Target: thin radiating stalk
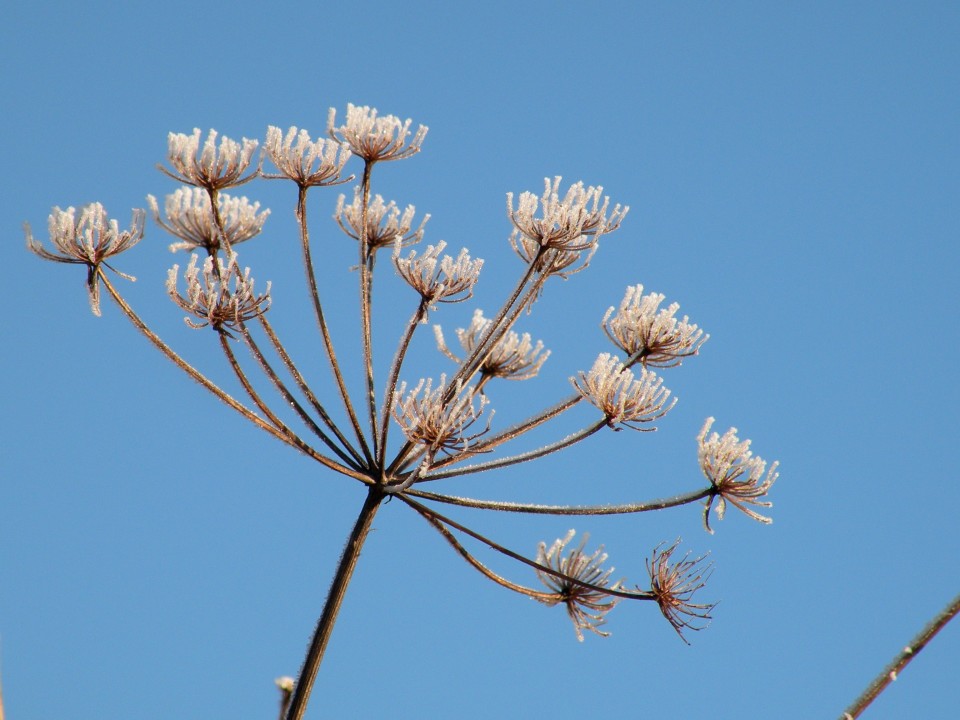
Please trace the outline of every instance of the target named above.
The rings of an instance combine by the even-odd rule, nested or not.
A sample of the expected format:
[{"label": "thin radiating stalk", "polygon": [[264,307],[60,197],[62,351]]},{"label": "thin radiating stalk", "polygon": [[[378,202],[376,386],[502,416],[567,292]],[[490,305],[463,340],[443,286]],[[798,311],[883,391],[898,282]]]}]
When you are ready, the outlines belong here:
[{"label": "thin radiating stalk", "polygon": [[346,438],[319,401],[280,342],[271,325],[264,315],[259,315],[258,320],[290,374],[294,379],[301,391],[314,408],[325,424],[341,443],[343,447],[352,457],[357,466],[363,466],[363,458]]},{"label": "thin radiating stalk", "polygon": [[248,347],[263,371],[270,379],[284,399],[297,413],[303,422],[343,461],[358,470],[362,467],[350,456],[334,443],[330,438],[316,423],[289,391],[286,386],[280,379],[259,348],[257,344],[245,326],[241,325],[241,332]]},{"label": "thin radiating stalk", "polygon": [[[459,368],[450,381],[443,401],[447,403],[451,402],[457,393],[458,382],[466,386],[466,382],[479,368],[483,360],[493,346],[489,338],[496,334],[498,340],[509,328],[509,325],[499,333],[496,323],[502,322],[523,291],[535,271],[535,261],[531,262],[509,297],[491,323],[490,336],[483,338],[477,345],[462,361]],[[398,471],[402,464],[408,460],[408,456],[415,443],[407,440],[391,462],[386,471],[386,476],[392,476]],[[542,279],[534,286],[534,290],[541,283]]]},{"label": "thin radiating stalk", "polygon": [[470,474],[478,473],[531,461],[564,449],[591,436],[608,425],[608,420],[605,418],[554,443],[523,453],[482,463],[456,468],[435,474],[428,473],[421,478],[423,482]]},{"label": "thin radiating stalk", "polygon": [[504,588],[512,590],[520,594],[542,601],[548,601],[555,600],[557,594],[541,591],[536,591],[508,580],[499,575],[488,568],[471,554],[466,549],[440,521],[433,516],[420,513],[422,517],[431,524],[462,558],[482,574]]},{"label": "thin radiating stalk", "polygon": [[399,494],[395,496],[425,517],[431,517],[479,541],[500,553],[534,569],[593,591],[612,596],[634,599],[655,600],[656,596],[653,592],[645,591],[626,591],[605,587],[601,587],[564,574],[554,569],[541,564],[509,549],[424,505],[413,500],[404,494]]},{"label": "thin radiating stalk", "polygon": [[492,501],[446,495],[410,489],[405,494],[427,500],[477,509],[530,514],[542,514],[564,516],[588,516],[629,514],[660,510],[692,503],[705,499],[716,492],[713,485],[703,489],[667,498],[640,503],[632,503],[613,505],[582,506],[544,505],[498,501]]},{"label": "thin radiating stalk", "polygon": [[370,251],[367,224],[370,189],[370,179],[374,162],[370,160],[365,160],[362,182],[361,230],[358,244],[360,255],[359,267],[360,271],[361,311],[362,338],[368,406],[372,437],[371,442],[374,448],[374,463],[382,466],[382,459],[377,456],[378,443],[377,412],[375,394],[372,349],[372,325],[371,321],[372,305],[372,280],[373,256]]},{"label": "thin radiating stalk", "polygon": [[98,274],[108,292],[134,326],[165,356],[179,368],[228,406],[258,427],[279,440],[298,450],[332,470],[353,478],[367,484],[371,482],[368,476],[335,462],[320,454],[297,438],[286,435],[221,389],[183,359],[146,325],[119,294],[101,269],[97,269]]},{"label": "thin radiating stalk", "polygon": [[945,626],[960,612],[960,595],[958,595],[891,661],[866,689],[846,710],[839,720],[853,720],[861,715],[866,708],[896,679],[899,674],[916,656],[939,632]]},{"label": "thin radiating stalk", "polygon": [[[416,329],[428,311],[427,301],[421,299],[417,309],[412,316],[401,339],[391,367],[384,396],[381,417],[381,423],[379,441],[379,449],[377,457],[381,458],[385,457],[390,417],[393,409],[393,398],[402,365],[412,337]],[[385,473],[381,480],[384,484],[386,480]]]},{"label": "thin radiating stalk", "polygon": [[306,212],[306,186],[300,186],[296,213],[300,228],[301,244],[305,271],[316,318],[327,357],[346,411],[361,449],[368,463],[373,463],[373,457],[367,444],[343,378],[321,304],[311,254]]},{"label": "thin radiating stalk", "polygon": [[286,720],[302,720],[326,648],[362,548],[372,525],[373,520],[384,496],[379,486],[371,486],[342,554],[323,609],[294,689],[287,714]]}]

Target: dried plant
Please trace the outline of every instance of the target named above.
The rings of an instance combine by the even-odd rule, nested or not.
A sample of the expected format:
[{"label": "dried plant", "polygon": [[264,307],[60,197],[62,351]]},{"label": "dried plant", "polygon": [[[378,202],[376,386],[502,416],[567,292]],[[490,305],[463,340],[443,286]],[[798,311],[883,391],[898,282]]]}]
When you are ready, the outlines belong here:
[{"label": "dried plant", "polygon": [[[661,309],[664,297],[635,285],[598,322],[621,356],[601,351],[590,369],[570,374],[574,392],[509,427],[497,429],[487,387],[498,380],[525,381],[535,378],[550,355],[543,343],[515,330],[519,318],[534,311],[547,283],[587,269],[602,237],[619,229],[630,208],[612,203],[601,188],[575,182],[563,192],[560,177],[546,179],[543,193],[507,194],[510,244],[522,262],[517,282],[490,319],[476,309],[469,327],[456,330],[460,352],[449,349],[440,326],[434,327],[438,348],[456,367],[441,377],[401,382],[412,337],[441,304],[468,301],[484,265],[464,249],[447,256],[442,240],[423,249],[406,249],[422,241],[428,216],[415,224],[415,210],[372,194],[372,176],[377,163],[411,158],[421,150],[428,128],[351,104],[341,125],[331,109],[325,139],[313,141],[305,129],[269,127],[257,162],[258,140],[231,141],[211,130],[201,147],[201,132],[170,134],[166,174],[185,185],[166,198],[163,217],[155,197],[146,198],[156,224],[177,239],[170,249],[193,251],[182,277],[178,264],[168,271],[167,292],[192,329],[209,328],[247,399],[232,398],[218,383],[185,361],[141,319],[103,269],[142,238],[145,211],[135,209],[131,229],[122,232],[99,203],[78,210],[54,208],[49,224],[53,252],[44,248],[27,229],[27,246],[43,259],[85,265],[91,306],[98,315],[101,286],[129,320],[160,352],[224,403],[269,434],[332,471],[361,483],[366,496],[342,555],[298,678],[280,678],[282,718],[301,719],[363,543],[382,502],[394,498],[422,517],[470,566],[500,586],[548,605],[565,605],[579,640],[585,629],[599,636],[610,612],[624,600],[652,601],[679,635],[705,627],[714,604],[696,599],[711,571],[702,558],[673,560],[679,542],[658,546],[646,561],[648,583],[631,588],[613,577],[602,547],[589,552],[586,535],[574,546],[574,530],[528,557],[441,513],[442,504],[491,511],[569,516],[630,514],[701,502],[708,531],[711,508],[722,518],[727,501],[760,523],[771,521],[751,508],[771,506],[765,498],[777,475],[731,428],[724,435],[710,434],[711,417],[699,435],[699,462],[709,484],[669,498],[620,504],[556,506],[462,497],[426,489],[443,480],[519,465],[570,448],[605,428],[651,430],[677,402],[651,367],[669,371],[697,354],[708,336],[672,305]],[[258,294],[250,268],[240,269],[235,247],[262,234],[269,212],[256,203],[221,191],[260,178],[291,181],[298,187],[295,212],[312,313],[329,366],[330,384],[312,388],[267,317],[272,310],[269,284]],[[360,180],[349,205],[343,194],[335,202],[335,223],[358,248],[360,356],[348,362],[362,371],[362,393],[349,389],[320,290],[308,228],[307,190],[353,181],[344,168],[356,155]],[[394,270],[413,290],[410,316],[388,368],[376,368],[373,358],[373,290],[377,250],[390,249]],[[521,440],[580,404],[594,419],[573,433],[532,449]],[[466,546],[472,542],[530,568],[546,590],[520,584],[493,570]],[[263,375],[280,398],[264,398],[250,371]],[[243,362],[234,348],[245,347],[251,359]],[[265,159],[277,172],[263,172]]]}]

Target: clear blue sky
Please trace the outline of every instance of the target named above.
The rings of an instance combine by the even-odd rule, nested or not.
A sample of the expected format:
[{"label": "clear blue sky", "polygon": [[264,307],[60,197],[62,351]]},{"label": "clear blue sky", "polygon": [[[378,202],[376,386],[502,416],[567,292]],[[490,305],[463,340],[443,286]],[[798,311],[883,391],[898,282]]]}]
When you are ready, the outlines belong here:
[{"label": "clear blue sky", "polygon": [[[597,184],[632,210],[620,231],[604,240],[590,270],[551,287],[523,326],[554,351],[540,378],[493,395],[503,424],[569,393],[568,379],[607,349],[598,321],[630,283],[663,293],[711,335],[700,356],[664,374],[680,402],[655,434],[603,433],[569,452],[517,471],[452,483],[444,489],[485,498],[592,503],[650,499],[700,487],[695,437],[707,415],[740,429],[761,456],[782,461],[769,528],[732,511],[709,537],[694,506],[647,516],[579,520],[456,513],[457,517],[516,549],[530,552],[575,526],[605,544],[618,573],[641,584],[650,548],[679,536],[694,553],[710,551],[717,567],[703,598],[720,601],[712,626],[683,645],[651,604],[623,604],[609,616],[611,637],[578,643],[562,608],[545,608],[494,586],[465,565],[425,523],[394,501],[379,513],[320,674],[310,717],[578,717],[597,712],[625,717],[835,718],[865,684],[960,588],[960,478],[955,457],[960,418],[958,284],[960,8],[954,3],[429,3],[106,3],[8,3],[0,31],[5,167],[1,182],[8,291],[2,327],[3,442],[0,457],[0,634],[4,699],[9,720],[275,717],[274,677],[296,673],[344,539],[364,496],[357,484],[323,471],[221,407],[151,349],[109,302],[101,319],[89,314],[81,269],[41,262],[23,249],[22,221],[44,239],[49,208],[99,201],[124,223],[150,192],[160,198],[176,186],[154,168],[165,157],[167,132],[214,128],[230,137],[262,137],[269,124],[323,132],[328,108],[363,103],[431,127],[420,156],[381,167],[373,190],[433,216],[426,233],[487,260],[476,302],[490,312],[521,267],[506,241],[505,193],[541,189],[545,175]],[[240,249],[258,280],[274,282],[273,320],[324,389],[324,365],[309,321],[292,224],[293,187],[259,182],[242,190],[273,210],[263,237]],[[170,256],[167,237],[151,223],[143,243],[116,264],[139,281],[123,284],[138,309],[177,349],[216,378],[225,375],[210,334],[190,331],[162,291]],[[866,717],[954,718],[959,703],[960,627],[951,626],[913,663]],[[339,341],[348,355],[358,348],[349,318],[357,298],[351,249],[330,219],[338,191],[311,196],[315,238],[325,251],[324,291],[340,305]],[[382,264],[380,336],[388,349],[414,300]],[[404,377],[438,374],[451,366],[424,342]],[[433,317],[450,331],[468,321],[473,305],[444,309]],[[526,569],[482,553],[500,572],[532,583]]]}]

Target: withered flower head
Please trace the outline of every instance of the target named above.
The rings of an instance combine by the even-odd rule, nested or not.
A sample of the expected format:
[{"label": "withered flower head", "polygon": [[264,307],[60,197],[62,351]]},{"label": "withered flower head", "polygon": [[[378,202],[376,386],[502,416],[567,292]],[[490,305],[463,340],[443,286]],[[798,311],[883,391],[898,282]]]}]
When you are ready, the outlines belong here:
[{"label": "withered flower head", "polygon": [[652,558],[646,562],[651,584],[651,591],[654,595],[662,613],[684,642],[688,642],[683,635],[683,629],[700,630],[707,626],[711,618],[710,613],[717,603],[701,604],[692,602],[693,595],[705,585],[712,571],[712,563],[702,565],[705,555],[689,560],[689,553],[681,560],[671,565],[671,556],[680,543],[679,538],[674,544],[662,551],[663,543],[654,549]]},{"label": "withered flower head", "polygon": [[477,282],[483,263],[482,259],[473,260],[466,249],[462,249],[456,259],[446,255],[440,258],[440,254],[447,245],[441,240],[436,246],[428,245],[422,256],[418,256],[416,250],[411,250],[407,258],[401,258],[399,254],[401,244],[397,243],[393,259],[397,272],[412,288],[418,292],[426,303],[431,307],[438,303],[450,303],[461,302],[471,297],[473,286]]},{"label": "withered flower head", "polygon": [[244,176],[258,145],[258,141],[245,138],[239,143],[226,137],[221,137],[219,149],[216,145],[217,132],[211,129],[201,149],[200,142],[201,131],[197,127],[191,135],[170,132],[168,138],[168,159],[175,171],[159,166],[160,171],[181,182],[213,191],[246,183],[258,175],[260,166],[254,168],[248,175]]},{"label": "withered flower head", "polygon": [[708,434],[715,418],[710,417],[706,421],[698,437],[700,467],[713,486],[714,492],[707,500],[704,512],[704,523],[707,530],[712,533],[709,523],[709,517],[713,500],[717,499],[716,514],[723,520],[727,500],[750,517],[764,524],[772,524],[772,519],[754,511],[748,505],[767,508],[772,507],[772,502],[762,500],[778,477],[778,462],[773,462],[767,472],[767,462],[750,451],[751,440],[738,440],[736,428],[729,428],[723,436],[715,432]]},{"label": "withered flower head", "polygon": [[267,154],[279,170],[281,175],[263,175],[269,179],[289,178],[302,187],[335,185],[349,182],[354,176],[341,178],[344,166],[351,156],[350,149],[338,142],[326,139],[311,140],[306,130],[290,127],[285,137],[279,127],[268,126],[264,148]]},{"label": "withered flower head", "polygon": [[191,327],[199,329],[208,325],[217,330],[236,326],[264,314],[270,306],[270,282],[263,294],[255,294],[254,281],[250,276],[250,268],[240,271],[235,253],[230,253],[227,263],[220,257],[207,256],[201,270],[198,266],[198,254],[193,254],[184,275],[186,290],[182,295],[177,288],[178,265],[174,265],[168,272],[167,291],[173,301],[183,309],[198,318],[201,322],[195,322],[185,317],[185,322]]},{"label": "withered flower head", "polygon": [[654,372],[642,369],[639,379],[614,356],[607,353],[601,353],[588,373],[581,372],[578,378],[571,378],[572,384],[583,397],[605,413],[608,423],[612,427],[618,423],[638,430],[645,429],[635,427],[630,423],[648,423],[663,417],[676,404],[676,399],[668,403],[671,392],[663,386],[663,381]]},{"label": "withered flower head", "polygon": [[[620,591],[622,581],[610,582],[614,567],[605,570],[602,566],[608,557],[601,546],[589,556],[583,550],[590,535],[585,533],[580,544],[565,554],[566,547],[575,536],[575,530],[571,529],[563,539],[556,539],[549,549],[544,542],[540,543],[536,559],[537,563],[551,569],[565,577],[561,577],[538,569],[537,574],[541,582],[556,595],[551,598],[538,598],[550,607],[563,602],[574,625],[578,641],[584,641],[583,629],[604,637],[610,634],[598,628],[606,622],[605,615],[617,605],[621,598],[603,592],[597,588],[607,588]],[[580,583],[587,583],[595,587],[585,587]]]},{"label": "withered flower head", "polygon": [[697,354],[700,347],[709,337],[685,316],[679,321],[675,316],[680,304],[674,303],[665,309],[659,307],[665,296],[657,293],[643,294],[643,285],[629,286],[618,309],[610,307],[603,318],[602,326],[609,339],[629,357],[640,356],[643,363],[650,366],[668,367],[679,365],[683,358]]},{"label": "withered flower head", "polygon": [[[546,177],[544,193],[540,197],[530,192],[521,193],[515,209],[513,193],[507,193],[507,213],[516,230],[510,235],[510,243],[519,256],[527,263],[536,261],[536,271],[542,274],[556,274],[564,277],[586,267],[596,249],[598,237],[618,228],[630,208],[617,205],[609,211],[609,198],[602,195],[603,187],[585,187],[581,181],[572,185],[561,201],[558,191],[561,179],[558,175],[552,182]],[[574,269],[569,269],[578,259],[581,265]]]},{"label": "withered flower head", "polygon": [[[87,282],[91,310],[95,315],[100,316],[98,269],[101,264],[110,267],[106,260],[134,246],[142,239],[144,231],[145,211],[141,209],[134,209],[130,229],[121,231],[117,221],[109,218],[105,209],[99,202],[81,207],[78,218],[75,207],[68,207],[65,211],[55,206],[48,218],[50,240],[56,252],[47,251],[33,236],[29,224],[25,223],[26,242],[29,249],[41,258],[55,262],[86,265],[88,269]],[[136,278],[114,270],[119,275],[132,281]]]},{"label": "withered flower head", "polygon": [[[539,339],[534,345],[528,332],[521,335],[513,331],[509,331],[497,341],[484,359],[479,369],[481,375],[511,380],[523,380],[535,377],[550,354]],[[468,355],[479,345],[491,328],[492,320],[484,318],[482,310],[477,309],[468,328],[458,328],[456,332],[461,345]],[[462,361],[447,348],[440,325],[434,325],[434,331],[438,349],[456,363]]]},{"label": "withered flower head", "polygon": [[390,115],[378,117],[378,110],[365,106],[355,106],[348,103],[345,124],[335,127],[336,109],[330,108],[327,126],[329,136],[333,139],[348,145],[353,153],[368,162],[388,161],[408,158],[419,152],[428,130],[426,126],[420,125],[412,138],[408,140],[412,120],[401,121],[398,117]]},{"label": "withered flower head", "polygon": [[407,394],[405,381],[393,394],[393,414],[408,440],[427,447],[429,454],[441,450],[449,454],[467,451],[472,441],[487,432],[493,412],[488,415],[487,427],[477,433],[468,436],[466,431],[473,425],[484,411],[488,401],[484,396],[476,396],[472,387],[464,388],[458,384],[454,396],[448,401],[443,401],[448,389],[445,375],[441,375],[440,382],[434,390],[431,379],[422,380]]},{"label": "withered flower head", "polygon": [[[182,241],[168,246],[172,252],[182,249],[191,250],[203,248],[211,253],[221,245],[208,191],[197,187],[186,187],[166,196],[164,209],[167,220],[162,220],[156,198],[152,194],[146,197],[156,223]],[[266,219],[270,213],[269,209],[259,212],[260,202],[250,203],[246,197],[235,198],[224,193],[217,193],[219,213],[228,245],[232,246],[253,238],[261,232]]]},{"label": "withered flower head", "polygon": [[[369,202],[366,211],[366,237],[370,254],[383,247],[405,246],[419,242],[423,237],[425,225],[430,218],[429,214],[425,215],[416,230],[412,229],[416,206],[408,205],[402,213],[394,201],[386,203],[380,195],[375,195],[373,200]],[[350,205],[345,205],[345,195],[339,195],[334,218],[344,233],[358,241],[363,233],[363,196],[359,186],[354,193],[354,199]]]}]

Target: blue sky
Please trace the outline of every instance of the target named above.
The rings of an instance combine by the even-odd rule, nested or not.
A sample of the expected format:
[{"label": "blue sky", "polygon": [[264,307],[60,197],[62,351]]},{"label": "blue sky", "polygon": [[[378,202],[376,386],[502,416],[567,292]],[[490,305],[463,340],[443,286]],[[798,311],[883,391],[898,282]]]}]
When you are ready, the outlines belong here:
[{"label": "blue sky", "polygon": [[[37,2],[8,5],[0,34],[7,170],[1,180],[10,289],[2,323],[3,443],[0,460],[0,628],[4,700],[10,720],[275,716],[273,678],[296,671],[363,492],[245,424],[161,358],[108,302],[102,319],[90,315],[80,269],[42,262],[23,250],[22,221],[44,239],[49,208],[100,201],[124,224],[149,192],[160,197],[177,187],[154,168],[164,160],[167,133],[213,128],[231,137],[262,137],[269,124],[323,132],[328,108],[363,103],[431,127],[420,156],[378,168],[373,191],[432,215],[426,235],[486,259],[475,303],[443,309],[431,318],[452,332],[479,306],[491,313],[522,267],[506,241],[505,193],[541,190],[544,176],[597,185],[632,210],[620,231],[604,239],[589,271],[552,285],[522,326],[553,351],[539,379],[492,393],[499,425],[566,396],[569,378],[609,348],[597,325],[631,283],[662,293],[712,335],[699,356],[663,375],[680,402],[652,434],[604,432],[570,451],[510,472],[449,482],[445,490],[486,498],[581,504],[651,499],[701,487],[694,440],[707,415],[753,439],[756,453],[782,464],[769,528],[731,511],[710,537],[693,506],[650,515],[578,520],[455,512],[459,521],[529,554],[574,526],[604,545],[617,572],[640,584],[651,548],[682,536],[685,550],[711,553],[716,570],[702,598],[720,601],[713,624],[683,645],[651,604],[621,604],[609,617],[610,638],[577,642],[562,608],[546,608],[494,586],[464,564],[424,522],[394,501],[379,513],[320,674],[309,717],[577,717],[592,712],[669,717],[836,717],[885,663],[960,589],[956,431],[960,428],[958,250],[959,9],[953,3],[429,3],[162,3]],[[239,258],[274,288],[273,321],[323,389],[329,388],[306,305],[292,219],[294,189],[260,181],[242,189],[273,211],[263,236],[242,247]],[[153,327],[212,377],[226,377],[210,334],[190,331],[163,292],[171,241],[151,222],[145,240],[116,264],[139,279],[124,292]],[[948,626],[865,717],[955,717],[960,628]],[[353,248],[331,221],[337,189],[311,196],[313,225],[344,356],[356,352]],[[384,264],[377,326],[384,359],[415,301]],[[403,377],[411,380],[451,369],[424,334]],[[535,582],[525,568],[478,550],[496,569],[521,582]]]}]

